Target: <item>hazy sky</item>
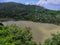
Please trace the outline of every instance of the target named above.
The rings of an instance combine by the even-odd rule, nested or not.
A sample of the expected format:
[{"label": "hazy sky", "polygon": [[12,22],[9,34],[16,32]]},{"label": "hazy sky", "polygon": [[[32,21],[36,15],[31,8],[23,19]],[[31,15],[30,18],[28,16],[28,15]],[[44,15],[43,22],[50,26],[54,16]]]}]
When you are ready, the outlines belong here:
[{"label": "hazy sky", "polygon": [[40,5],[46,8],[56,10],[60,10],[60,0],[0,0],[0,2],[15,2],[27,4],[33,4]]}]

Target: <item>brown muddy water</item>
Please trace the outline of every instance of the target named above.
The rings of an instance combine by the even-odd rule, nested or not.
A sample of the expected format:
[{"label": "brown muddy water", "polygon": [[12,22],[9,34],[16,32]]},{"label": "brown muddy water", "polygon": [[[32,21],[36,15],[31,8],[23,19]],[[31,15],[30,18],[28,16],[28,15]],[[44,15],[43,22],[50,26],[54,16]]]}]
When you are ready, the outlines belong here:
[{"label": "brown muddy water", "polygon": [[8,22],[3,22],[3,23],[6,27],[8,25],[9,26],[13,24],[17,24],[15,25],[25,28],[26,27],[30,27],[31,28],[30,32],[31,31],[33,38],[36,42],[44,42],[45,39],[50,38],[51,38],[51,34],[59,32],[60,34],[60,26],[54,25],[55,24],[42,23],[38,23],[30,21],[6,21]]}]

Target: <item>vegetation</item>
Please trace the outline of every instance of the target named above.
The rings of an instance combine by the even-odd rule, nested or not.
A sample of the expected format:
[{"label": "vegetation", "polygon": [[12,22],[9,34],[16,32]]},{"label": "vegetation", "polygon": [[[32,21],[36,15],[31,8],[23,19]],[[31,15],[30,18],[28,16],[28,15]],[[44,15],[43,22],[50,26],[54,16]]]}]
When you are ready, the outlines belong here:
[{"label": "vegetation", "polygon": [[30,34],[29,29],[25,29],[18,27],[14,25],[10,25],[12,26],[0,26],[0,45],[38,45],[33,41],[32,37],[31,32]]},{"label": "vegetation", "polygon": [[40,6],[32,5],[26,5],[18,3],[10,2],[6,3],[0,3],[0,19],[3,18],[2,20],[5,20],[7,17],[7,20],[11,19],[16,20],[28,20],[38,22],[47,23],[60,24],[60,11],[55,11],[46,9]]},{"label": "vegetation", "polygon": [[[60,11],[55,11],[46,9],[42,7],[34,5],[26,5],[18,3],[10,2],[6,3],[0,3],[0,21],[9,20],[28,20],[38,22],[47,23],[60,24]],[[0,45],[37,45],[37,43],[33,40],[32,35],[29,31],[30,29],[31,28],[27,29],[28,28],[24,29],[14,25],[8,26],[1,26],[2,24],[0,26]],[[43,45],[60,45],[60,34],[53,34],[53,37],[51,39],[47,39],[44,43]]]},{"label": "vegetation", "polygon": [[[18,27],[19,26],[11,25],[11,26],[0,26],[0,45],[39,45],[39,44],[36,43],[33,39],[32,37],[32,34],[29,32],[30,28],[23,29],[24,28]],[[52,34],[52,38],[51,39],[47,39],[47,40],[46,39],[43,45],[60,45],[60,34]],[[40,45],[41,45],[41,44]]]},{"label": "vegetation", "polygon": [[44,44],[45,45],[60,45],[60,34],[55,34],[51,35],[53,36],[51,39],[47,39]]}]

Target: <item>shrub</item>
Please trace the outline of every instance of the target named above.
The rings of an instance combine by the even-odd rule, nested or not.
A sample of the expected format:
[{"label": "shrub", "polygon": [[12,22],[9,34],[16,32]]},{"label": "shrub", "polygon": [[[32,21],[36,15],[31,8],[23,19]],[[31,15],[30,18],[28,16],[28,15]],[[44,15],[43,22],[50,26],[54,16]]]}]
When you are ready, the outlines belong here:
[{"label": "shrub", "polygon": [[60,34],[52,34],[53,37],[51,39],[47,39],[44,44],[45,45],[60,45]]},{"label": "shrub", "polygon": [[13,25],[9,26],[0,26],[0,45],[37,45],[32,39],[32,35],[29,31],[28,29],[24,29],[20,27]]}]

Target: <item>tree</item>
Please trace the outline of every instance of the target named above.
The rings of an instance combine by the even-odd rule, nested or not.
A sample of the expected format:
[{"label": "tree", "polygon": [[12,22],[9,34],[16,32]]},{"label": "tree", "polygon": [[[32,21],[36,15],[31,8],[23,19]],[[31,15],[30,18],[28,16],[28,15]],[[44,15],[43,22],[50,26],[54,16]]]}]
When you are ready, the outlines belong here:
[{"label": "tree", "polygon": [[53,37],[51,39],[47,39],[44,44],[45,45],[60,45],[60,34],[52,34]]},{"label": "tree", "polygon": [[25,28],[27,29],[24,29],[14,25],[10,25],[12,26],[0,26],[0,45],[37,45],[35,41],[33,41],[32,36],[32,35],[29,31],[29,29]]}]

